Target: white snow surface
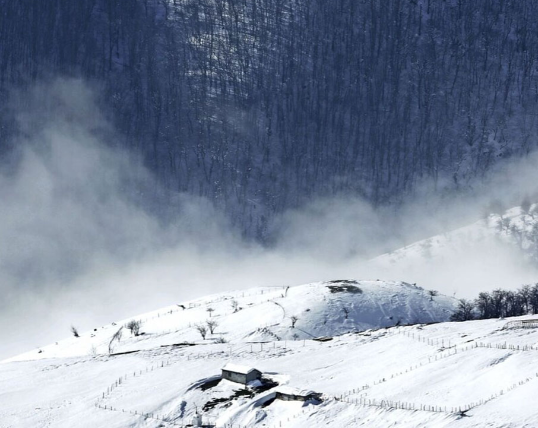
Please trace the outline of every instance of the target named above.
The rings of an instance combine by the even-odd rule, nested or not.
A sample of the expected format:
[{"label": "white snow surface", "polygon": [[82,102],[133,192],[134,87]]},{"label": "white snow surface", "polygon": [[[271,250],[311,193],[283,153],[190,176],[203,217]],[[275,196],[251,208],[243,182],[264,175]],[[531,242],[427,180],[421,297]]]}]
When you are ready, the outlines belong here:
[{"label": "white snow surface", "polygon": [[227,363],[222,369],[223,370],[229,371],[241,374],[248,374],[256,369],[252,367],[235,364],[231,363]]},{"label": "white snow surface", "polygon": [[[421,288],[400,282],[360,281],[353,282],[318,283],[288,288],[263,288],[220,294],[173,306],[133,318],[142,321],[142,335],[133,338],[126,330],[110,356],[107,348],[111,337],[126,320],[85,333],[4,361],[0,365],[0,427],[169,427],[189,425],[197,413],[202,415],[204,423],[220,427],[453,427],[538,427],[538,416],[532,401],[538,392],[538,328],[503,328],[509,320],[489,320],[458,323],[445,322],[456,301],[444,296],[432,296]],[[220,378],[220,369],[228,363],[257,368],[271,384],[262,392]],[[321,403],[275,400],[275,390],[286,386],[323,393]],[[217,321],[215,332],[203,340],[192,325],[209,320]],[[322,342],[313,340],[313,336],[331,336],[333,340]],[[291,316],[297,316],[295,329],[291,327]],[[240,309],[234,313],[234,299]]]},{"label": "white snow surface", "polygon": [[307,396],[311,394],[316,394],[316,392],[312,390],[307,389],[303,389],[296,387],[288,385],[284,385],[286,386],[282,386],[276,387],[274,391],[277,392],[284,394],[290,395],[294,395]]}]

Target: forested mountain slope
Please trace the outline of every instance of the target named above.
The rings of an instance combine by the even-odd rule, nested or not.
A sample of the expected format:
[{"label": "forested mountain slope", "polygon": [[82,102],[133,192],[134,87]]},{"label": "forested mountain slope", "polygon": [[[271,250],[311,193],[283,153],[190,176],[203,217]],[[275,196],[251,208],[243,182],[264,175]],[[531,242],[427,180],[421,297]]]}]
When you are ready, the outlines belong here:
[{"label": "forested mountain slope", "polygon": [[[420,180],[431,178],[434,186],[457,188],[483,176],[499,159],[528,154],[536,145],[538,23],[530,17],[537,16],[538,4],[532,1],[434,1],[296,0],[285,2],[278,0],[92,0],[18,1],[0,0],[0,96],[5,100],[11,90],[31,87],[31,83],[58,76],[81,77],[99,86],[100,102],[122,137],[113,141],[142,154],[146,163],[170,192],[181,191],[210,198],[249,236],[265,239],[273,217],[287,208],[296,207],[315,196],[345,193],[363,196],[377,204],[412,191]],[[3,159],[16,159],[16,138],[21,132],[10,113],[21,100],[13,96],[3,107],[0,142]]]}]

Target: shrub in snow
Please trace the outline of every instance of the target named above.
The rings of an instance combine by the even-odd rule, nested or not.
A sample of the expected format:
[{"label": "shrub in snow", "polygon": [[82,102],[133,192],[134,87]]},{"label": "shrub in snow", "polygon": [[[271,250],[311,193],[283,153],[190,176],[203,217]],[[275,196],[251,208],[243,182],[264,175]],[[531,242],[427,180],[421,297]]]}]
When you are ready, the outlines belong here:
[{"label": "shrub in snow", "polygon": [[207,329],[205,325],[202,324],[198,324],[194,327],[202,337],[202,339],[206,340],[205,339],[207,334]]},{"label": "shrub in snow", "polygon": [[141,321],[139,320],[131,320],[124,326],[128,329],[129,329],[134,336],[138,336],[140,333]]},{"label": "shrub in snow", "polygon": [[292,316],[290,317],[291,323],[291,327],[294,328],[296,323],[299,319],[297,316]]},{"label": "shrub in snow", "polygon": [[73,332],[74,337],[80,337],[77,329],[72,324],[71,329],[72,334]]},{"label": "shrub in snow", "polygon": [[214,334],[214,331],[218,325],[218,324],[216,321],[212,320],[208,320],[207,319],[206,324],[211,334]]},{"label": "shrub in snow", "polygon": [[[331,281],[331,284],[335,284],[333,285],[328,285],[327,288],[329,288],[330,292],[333,293],[340,293],[344,292],[358,294],[362,293],[362,289],[359,287],[354,285],[353,286],[351,281]],[[357,283],[354,280],[353,283]]]}]

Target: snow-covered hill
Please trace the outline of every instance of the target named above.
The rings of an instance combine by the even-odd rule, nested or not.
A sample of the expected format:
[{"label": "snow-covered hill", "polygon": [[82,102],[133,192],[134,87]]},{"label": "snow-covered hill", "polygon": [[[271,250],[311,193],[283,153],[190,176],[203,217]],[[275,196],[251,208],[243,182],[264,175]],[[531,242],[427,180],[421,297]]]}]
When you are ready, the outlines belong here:
[{"label": "snow-covered hill", "polygon": [[[401,282],[337,280],[291,287],[269,287],[217,294],[188,302],[184,302],[126,320],[96,328],[92,331],[34,350],[11,359],[16,360],[84,356],[141,350],[181,343],[204,344],[217,342],[236,343],[310,339],[322,336],[331,336],[375,328],[416,323],[428,323],[448,320],[457,303],[455,299],[432,293],[419,287]],[[141,321],[140,335],[134,337],[125,326],[130,321]],[[121,328],[121,339],[112,341],[112,337]],[[199,330],[202,326],[208,331],[204,340]]]},{"label": "snow-covered hill", "polygon": [[494,244],[506,244],[514,246],[521,250],[529,258],[538,256],[536,251],[538,240],[538,215],[534,214],[538,206],[535,205],[525,212],[521,207],[514,207],[501,215],[493,214],[471,224],[441,235],[437,235],[411,244],[392,252],[377,257],[372,261],[383,266],[391,266],[399,264],[407,265],[449,258],[473,247],[478,248]]},{"label": "snow-covered hill", "polygon": [[[200,319],[205,319],[206,304],[214,309],[211,318],[221,319],[220,335],[227,333],[236,338],[227,343],[197,340],[194,346],[165,343],[164,338],[174,335],[150,333],[127,340],[123,348],[141,351],[112,355],[103,354],[71,356],[75,349],[90,345],[99,335],[86,334],[30,354],[0,364],[0,427],[159,427],[188,426],[197,413],[202,415],[204,424],[219,427],[444,427],[538,427],[538,416],[532,403],[538,391],[538,329],[507,325],[508,319],[391,327],[341,335],[327,341],[310,340],[274,340],[263,343],[247,343],[238,339],[242,333],[229,331],[235,316],[238,323],[233,325],[238,331],[253,331],[239,324],[254,324],[256,311],[249,309],[249,302],[261,309],[259,322],[268,318],[261,294],[233,294],[244,308],[234,313],[225,294],[191,302],[182,314],[198,312]],[[306,304],[296,298],[304,298],[310,308],[308,314],[300,313],[296,325],[310,328],[308,317],[321,312],[314,302],[335,302],[340,299],[349,303],[372,295],[376,282],[344,283],[313,284],[289,289],[263,289],[263,296],[276,300],[295,313]],[[221,368],[228,362],[254,367],[262,372],[265,391],[257,381],[249,387],[219,379]],[[432,312],[450,299],[438,296],[430,300],[427,294],[409,285],[382,283],[377,286],[389,295],[399,288],[407,309],[412,298]],[[322,394],[321,401],[285,401],[275,398],[275,392],[284,386],[288,390],[311,390]],[[177,318],[162,311],[153,314],[142,326],[155,328]],[[333,285],[340,287],[351,285],[362,287],[363,293],[324,291]],[[59,347],[55,358],[26,359],[53,355],[51,347]]]},{"label": "snow-covered hill", "polygon": [[455,293],[458,297],[473,298],[480,292],[496,288],[515,289],[525,283],[536,282],[538,254],[538,216],[536,212],[538,206],[534,205],[529,209],[524,210],[520,207],[515,207],[501,214],[493,214],[466,226],[416,242],[394,251],[374,258],[369,263],[374,269],[399,278],[411,278],[421,284],[427,281],[430,287],[437,289],[447,294]]},{"label": "snow-covered hill", "polygon": [[[538,329],[522,327],[507,320],[490,320],[459,323],[447,322],[458,300],[404,282],[339,280],[288,287],[268,287],[222,293],[184,302],[88,331],[0,362],[0,427],[150,427],[189,426],[199,414],[205,426],[228,427],[352,427],[427,427],[538,426],[538,418],[528,400],[538,392]],[[387,266],[402,262],[409,264],[443,260],[465,242],[482,242],[490,238],[518,244],[524,250],[531,249],[536,229],[533,217],[514,208],[500,219],[494,217],[380,257],[374,261]],[[222,368],[230,362],[261,370],[263,379],[246,386],[219,378]],[[321,394],[321,401],[284,401],[281,395],[292,391],[313,391]],[[139,322],[140,332],[135,336],[126,325]]]}]

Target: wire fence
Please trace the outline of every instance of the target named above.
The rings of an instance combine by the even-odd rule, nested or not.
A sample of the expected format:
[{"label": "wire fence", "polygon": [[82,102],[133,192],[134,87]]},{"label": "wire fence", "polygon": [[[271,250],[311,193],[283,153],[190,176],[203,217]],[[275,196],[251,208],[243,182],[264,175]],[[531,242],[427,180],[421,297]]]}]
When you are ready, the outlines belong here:
[{"label": "wire fence", "polygon": [[[337,396],[324,396],[324,399],[353,405],[374,407],[387,410],[393,409],[457,415],[464,414],[470,410],[488,403],[525,384],[538,377],[538,373],[521,380],[485,398],[460,406],[441,405],[373,398],[368,396],[368,392],[373,386],[382,384],[388,381],[444,359],[475,349],[498,349],[514,351],[536,351],[535,345],[512,345],[505,342],[496,344],[474,341],[470,341],[463,344],[453,344],[451,339],[434,339],[423,336],[413,331],[407,331],[399,328],[386,333],[391,336],[401,335],[431,346],[441,347],[442,352],[427,356],[428,360],[423,360],[411,366],[374,381],[370,384],[365,384],[353,389],[348,390]],[[138,378],[159,369],[184,361],[215,358],[224,359],[258,355],[263,352],[270,356],[271,350],[275,350],[280,353],[294,347],[305,346],[305,340],[262,343],[245,343],[234,348],[203,353],[188,353],[177,359],[162,361],[158,364],[149,365],[144,369],[135,371],[119,377],[96,399],[95,406],[100,409],[120,412],[155,420],[165,424],[182,427],[191,426],[176,417],[134,409],[117,408],[106,402],[114,390],[122,386],[130,379]],[[203,422],[206,426],[216,426],[217,417],[213,418],[204,417]],[[298,413],[280,421],[274,427],[280,427],[291,419],[298,417],[302,413]],[[218,426],[224,428],[247,428],[239,424],[228,423]]]},{"label": "wire fence", "polygon": [[[176,418],[154,412],[150,412],[139,409],[129,409],[116,407],[106,402],[115,390],[125,385],[131,379],[139,378],[156,370],[165,368],[185,361],[185,355],[183,358],[169,359],[147,366],[143,369],[139,369],[125,374],[121,376],[108,386],[97,398],[95,402],[95,407],[100,409],[125,413],[166,423],[172,426],[179,426],[181,427],[192,426],[192,424],[185,424]],[[213,351],[205,353],[190,353],[186,355],[186,361],[193,360],[216,358],[222,359],[227,357],[233,358],[258,355],[260,353],[266,351],[270,354],[271,350],[285,351],[290,349],[290,343],[298,346],[305,346],[304,341],[285,341],[280,343],[272,342],[272,346],[264,343],[252,344],[243,344],[235,348],[231,348],[227,351]],[[214,426],[216,418],[210,418],[203,416],[203,426]],[[233,423],[221,425],[219,428],[247,428],[247,426]]]},{"label": "wire fence", "polygon": [[[517,351],[538,351],[538,346],[525,344],[519,345],[510,344],[505,341],[504,343],[496,343],[480,342],[472,339],[465,343],[472,343],[472,347],[477,348],[499,349]],[[398,331],[398,333],[404,336],[418,341],[424,343],[435,346],[447,347],[449,348],[458,346],[462,347],[462,345],[452,345],[452,341],[449,339],[446,340],[442,339],[431,339],[414,332]],[[468,345],[464,345],[463,347],[468,347]]]},{"label": "wire fence", "polygon": [[483,399],[460,406],[445,406],[412,402],[407,402],[395,400],[382,400],[366,397],[351,397],[344,394],[336,397],[330,397],[334,400],[350,404],[376,407],[384,409],[399,409],[413,411],[421,411],[438,413],[457,414],[463,414],[479,406],[486,404],[495,399],[500,397],[513,390],[528,383],[532,380],[538,378],[538,372],[533,375],[513,384],[508,387],[490,395],[488,398]]},{"label": "wire fence", "polygon": [[387,410],[392,409],[396,409],[412,411],[414,412],[419,411],[434,413],[446,413],[450,414],[461,413],[465,411],[465,408],[458,407],[438,406],[434,405],[413,403],[394,400],[379,400],[374,398],[360,397],[354,398],[353,397],[341,397],[333,397],[333,400],[355,405],[375,407]]},{"label": "wire fence", "polygon": [[[205,300],[202,302],[187,302],[184,304],[178,304],[176,308],[167,309],[166,311],[160,312],[152,316],[148,316],[144,318],[133,317],[132,320],[139,320],[143,322],[159,318],[179,312],[182,312],[186,310],[198,308],[204,306],[209,306],[216,303],[235,300],[233,295],[224,295],[211,300]],[[285,290],[287,286],[279,286],[277,287],[266,287],[270,290],[263,289],[263,288],[255,292],[246,293],[242,291],[240,297],[238,293],[237,297],[245,298],[252,297],[256,297],[261,295],[275,293],[277,289]],[[271,301],[276,297],[274,296],[264,301]],[[285,294],[281,293],[277,297],[285,297]],[[129,319],[124,321],[128,323]],[[116,323],[112,324],[116,326]]]},{"label": "wire fence", "polygon": [[[345,391],[340,396],[332,397],[333,399],[351,404],[370,406],[386,409],[399,409],[415,411],[422,411],[453,414],[461,414],[467,412],[472,409],[485,404],[517,388],[526,384],[532,380],[538,378],[538,372],[533,376],[529,376],[524,379],[514,383],[508,387],[490,395],[489,397],[460,406],[446,406],[418,403],[413,403],[391,400],[378,400],[367,397],[367,391],[373,386],[369,384],[365,384],[357,388]],[[421,368],[425,366],[461,353],[480,348],[508,350],[515,351],[533,351],[538,350],[532,345],[511,345],[506,343],[502,344],[495,344],[479,342],[474,341],[464,345],[452,345],[451,340],[437,339],[432,339],[425,337],[413,332],[399,331],[397,333],[424,343],[435,346],[440,346],[447,351],[432,356],[428,356],[428,362],[424,361],[397,372],[373,382],[374,386]],[[362,392],[363,396],[355,397],[351,396]],[[449,348],[444,348],[446,344]]]}]

